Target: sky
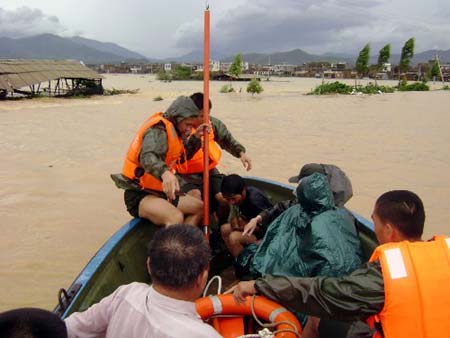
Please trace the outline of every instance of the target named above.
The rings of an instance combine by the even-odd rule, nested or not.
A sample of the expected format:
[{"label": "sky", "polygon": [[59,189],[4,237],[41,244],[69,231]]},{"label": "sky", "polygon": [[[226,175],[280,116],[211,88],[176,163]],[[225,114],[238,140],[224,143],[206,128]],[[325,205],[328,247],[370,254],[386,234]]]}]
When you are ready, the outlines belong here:
[{"label": "sky", "polygon": [[20,38],[43,33],[50,33],[62,36],[80,36],[105,42],[112,42],[151,58],[163,58],[180,56],[203,47],[203,12],[208,2],[211,13],[211,44],[212,54],[231,55],[238,53],[287,51],[299,48],[314,54],[339,53],[356,55],[369,42],[375,56],[384,45],[391,43],[391,54],[400,54],[403,43],[411,37],[416,38],[416,53],[431,49],[450,50],[450,0],[245,0],[212,0],[208,1],[178,0],[0,0],[0,37]]}]

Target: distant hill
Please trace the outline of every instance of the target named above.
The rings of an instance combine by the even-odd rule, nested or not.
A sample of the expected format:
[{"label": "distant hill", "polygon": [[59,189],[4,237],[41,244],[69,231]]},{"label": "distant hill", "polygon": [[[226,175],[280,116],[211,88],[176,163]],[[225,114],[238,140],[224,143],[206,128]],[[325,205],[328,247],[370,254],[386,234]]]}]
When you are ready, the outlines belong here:
[{"label": "distant hill", "polygon": [[[244,61],[253,64],[284,64],[282,63],[297,65],[316,61],[331,62],[345,62],[348,64],[354,65],[358,56],[356,55],[326,53],[321,55],[310,54],[300,49],[296,49],[291,51],[266,54],[262,53],[256,53],[242,54]],[[425,63],[434,58],[437,50],[430,50],[418,53],[412,58],[412,64]],[[441,63],[450,63],[450,50],[438,50],[437,52]],[[400,54],[392,54],[390,61],[393,64],[398,64],[400,60]],[[377,63],[378,55],[372,55],[370,60],[371,64]],[[226,62],[232,62],[234,55],[220,60]]]},{"label": "distant hill", "polygon": [[[195,50],[187,54],[177,57],[170,57],[159,61],[166,62],[173,62],[184,63],[182,62],[191,63],[203,63],[203,50]],[[210,59],[215,60],[221,60],[226,57],[226,55],[220,54],[214,51],[211,51]]]},{"label": "distant hill", "polygon": [[[270,53],[271,54],[256,53],[244,54],[242,55],[245,62],[249,62],[251,64],[283,64],[283,63],[287,64],[300,65],[306,63],[318,61],[331,62],[348,62],[349,60],[343,57],[332,55],[334,54],[320,55],[314,55],[300,49],[296,49],[291,51]],[[232,62],[234,56],[230,56],[222,60],[228,62]]]},{"label": "distant hill", "polygon": [[[131,62],[176,62],[203,63],[203,50],[195,50],[185,55],[178,57],[167,58],[163,60],[146,57],[122,47],[114,43],[107,43],[81,37],[66,38],[50,34],[43,34],[25,38],[15,39],[0,37],[0,58],[41,59],[73,59],[80,60],[87,64]],[[327,53],[320,55],[311,54],[301,49],[295,49],[290,51],[267,53],[250,53],[242,54],[244,61],[253,64],[288,64],[299,65],[315,61],[334,62],[345,62],[353,66],[357,58],[357,54],[353,55],[333,53]],[[412,64],[427,62],[435,57],[436,50],[429,50],[415,54]],[[232,62],[234,55],[228,55],[212,50],[211,55],[211,60],[219,60],[223,62]],[[450,63],[450,50],[438,51],[441,63]],[[398,64],[401,55],[393,54],[390,60],[392,64]],[[371,64],[376,64],[378,55],[378,51],[372,50]]]},{"label": "distant hill", "polygon": [[[282,63],[300,65],[304,63],[315,61],[338,62],[354,62],[351,57],[344,57],[332,54],[316,55],[308,53],[300,49],[295,49],[295,50],[283,52],[265,53],[248,53],[242,54],[243,60],[251,64],[284,64]],[[164,61],[203,63],[203,50],[196,50],[185,55],[174,58],[168,58]],[[211,60],[219,60],[222,62],[232,62],[235,56],[236,55],[226,55],[217,53],[212,50],[211,55]]]},{"label": "distant hill", "polygon": [[114,43],[104,42],[99,41],[76,36],[69,39],[75,42],[82,45],[104,52],[113,54],[129,60],[149,60],[148,58],[142,55],[122,47]]},{"label": "distant hill", "polygon": [[[420,63],[427,62],[435,58],[436,52],[438,53],[439,59],[441,63],[450,63],[450,49],[445,51],[441,50],[430,50],[419,53],[414,56],[412,62],[416,64],[416,63]],[[399,58],[400,60],[400,55]]]},{"label": "distant hill", "polygon": [[17,39],[5,38],[0,38],[0,58],[41,59],[73,59],[80,60],[87,64],[112,63],[117,63],[123,61],[149,61],[143,56],[111,43],[104,43],[79,37],[69,38],[65,38],[51,34],[42,34],[35,36]]}]

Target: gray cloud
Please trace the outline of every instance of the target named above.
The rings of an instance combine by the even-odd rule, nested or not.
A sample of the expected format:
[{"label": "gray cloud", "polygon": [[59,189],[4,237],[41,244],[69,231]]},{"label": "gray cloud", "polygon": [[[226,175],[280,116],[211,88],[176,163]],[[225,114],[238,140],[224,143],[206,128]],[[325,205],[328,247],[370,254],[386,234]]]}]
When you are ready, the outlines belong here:
[{"label": "gray cloud", "polygon": [[62,25],[57,17],[44,14],[40,9],[35,9],[27,7],[21,7],[14,10],[8,10],[0,8],[0,36],[4,37],[17,38],[46,33],[60,34],[67,29]]},{"label": "gray cloud", "polygon": [[[286,0],[278,1],[276,6],[273,1],[262,1],[255,5],[250,3],[231,10],[215,24],[212,30],[213,39],[213,47],[223,51],[234,52],[265,51],[298,48],[306,48],[331,42],[348,29],[357,30],[373,22],[377,18],[367,10],[377,5],[378,1],[356,1],[348,0],[339,2],[323,0],[315,1],[297,1]],[[190,46],[200,47],[202,42],[199,28],[191,31],[186,30],[178,37],[177,46],[183,48]]]},{"label": "gray cloud", "polygon": [[[264,0],[235,7],[219,19],[213,17],[212,38],[212,49],[222,54],[230,54],[238,52],[261,52],[287,50],[298,48],[315,53],[321,53],[330,51],[356,54],[368,41],[373,46],[373,50],[391,42],[393,50],[400,48],[409,37],[415,36],[419,50],[439,47],[445,49],[450,47],[450,26],[447,22],[450,5],[449,0],[435,0],[439,10],[433,9],[433,4],[423,5],[398,0],[392,5],[392,1],[382,0],[307,0],[303,1],[285,0],[272,1]],[[201,22],[183,25],[178,31],[176,45],[180,48],[200,49],[202,45],[202,31]]]}]

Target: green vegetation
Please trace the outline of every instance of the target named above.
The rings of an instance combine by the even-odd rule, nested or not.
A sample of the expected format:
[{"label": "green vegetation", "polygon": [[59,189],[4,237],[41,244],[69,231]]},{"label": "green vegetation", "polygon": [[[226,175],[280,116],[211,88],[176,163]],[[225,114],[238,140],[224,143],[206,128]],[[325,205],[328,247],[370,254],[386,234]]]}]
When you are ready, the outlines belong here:
[{"label": "green vegetation", "polygon": [[192,69],[189,67],[183,66],[179,66],[172,71],[173,80],[189,80],[191,79]]},{"label": "green vegetation", "polygon": [[247,92],[252,94],[253,96],[256,92],[256,94],[260,94],[263,90],[263,88],[260,83],[256,78],[253,78],[249,83],[246,90],[247,90]]},{"label": "green vegetation", "polygon": [[379,52],[379,53],[377,65],[378,70],[382,70],[384,64],[389,62],[390,57],[391,53],[391,46],[390,44],[386,44]]},{"label": "green vegetation", "polygon": [[407,71],[408,71],[411,61],[414,55],[415,42],[415,38],[413,37],[408,40],[405,43],[402,49],[400,61],[399,66],[399,71],[403,73]]},{"label": "green vegetation", "polygon": [[432,79],[437,79],[435,80],[440,81],[442,80],[441,75],[440,66],[438,61],[437,58],[433,64],[432,68],[430,69],[429,78]]},{"label": "green vegetation", "polygon": [[105,89],[104,91],[104,95],[107,96],[117,95],[124,94],[137,94],[139,91],[139,89],[127,90],[129,89],[119,89],[113,88],[111,89]]},{"label": "green vegetation", "polygon": [[360,77],[361,77],[367,74],[369,70],[370,47],[370,44],[366,44],[362,50],[360,52],[356,62],[356,69]]},{"label": "green vegetation", "polygon": [[398,88],[399,91],[429,91],[430,89],[428,85],[424,82],[418,82],[409,84],[404,80],[400,82]]},{"label": "green vegetation", "polygon": [[220,93],[227,93],[234,92],[234,90],[232,86],[230,85],[223,85],[220,90]]},{"label": "green vegetation", "polygon": [[[203,71],[199,72],[193,72],[191,76],[192,81],[193,80],[197,80],[202,81],[203,79]],[[210,75],[211,77],[211,73],[210,71]]]},{"label": "green vegetation", "polygon": [[330,83],[324,83],[316,87],[313,91],[308,94],[312,95],[316,95],[337,94],[351,94],[353,91],[354,87],[353,87],[337,81],[336,82]]},{"label": "green vegetation", "polygon": [[162,101],[163,99],[163,97],[162,96],[158,96],[154,98],[153,101]]},{"label": "green vegetation", "polygon": [[172,76],[171,72],[167,72],[163,70],[161,70],[157,75],[157,79],[161,81],[170,81],[172,80]]},{"label": "green vegetation", "polygon": [[242,72],[242,58],[241,54],[237,54],[234,58],[234,59],[230,67],[229,72],[232,75],[238,78],[239,78]]},{"label": "green vegetation", "polygon": [[365,94],[374,94],[389,93],[393,93],[395,90],[395,88],[386,86],[377,85],[377,84],[370,83],[365,86],[359,86],[356,91]]},{"label": "green vegetation", "polygon": [[162,70],[157,74],[157,78],[158,80],[167,82],[181,80],[181,81],[186,80],[203,80],[203,72],[196,72],[191,69],[191,67],[183,66],[178,66],[175,68],[171,70],[173,71],[166,71]]},{"label": "green vegetation", "polygon": [[337,81],[332,83],[325,83],[316,87],[313,91],[310,92],[309,95],[316,95],[339,94],[353,94],[357,93],[366,94],[370,94],[393,93],[396,88],[390,87],[377,85],[372,83],[370,83],[365,86],[359,86],[355,87]]},{"label": "green vegetation", "polygon": [[450,89],[449,85],[446,85],[442,87],[442,90],[450,90]]}]

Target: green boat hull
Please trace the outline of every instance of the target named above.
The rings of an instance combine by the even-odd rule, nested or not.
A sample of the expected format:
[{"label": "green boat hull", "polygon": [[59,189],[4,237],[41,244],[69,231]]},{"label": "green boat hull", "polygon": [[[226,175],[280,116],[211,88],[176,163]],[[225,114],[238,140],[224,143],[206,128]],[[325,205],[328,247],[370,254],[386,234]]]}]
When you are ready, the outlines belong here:
[{"label": "green boat hull", "polygon": [[[61,289],[58,296],[58,303],[54,311],[64,318],[74,312],[83,311],[114,291],[118,286],[137,281],[151,284],[151,280],[145,268],[147,248],[146,248],[154,233],[159,227],[146,220],[136,218],[126,224],[110,238],[91,260],[67,290]],[[269,197],[274,203],[284,200],[293,199],[292,186],[281,184],[277,182],[251,177],[245,177],[247,184],[258,187],[265,191]],[[353,213],[355,217],[365,257],[367,261],[373,250],[378,245],[373,228],[373,224],[357,214]],[[216,249],[211,264],[211,276],[221,274],[232,265],[232,260],[225,250]],[[216,225],[212,224],[212,230],[218,230]]]}]

